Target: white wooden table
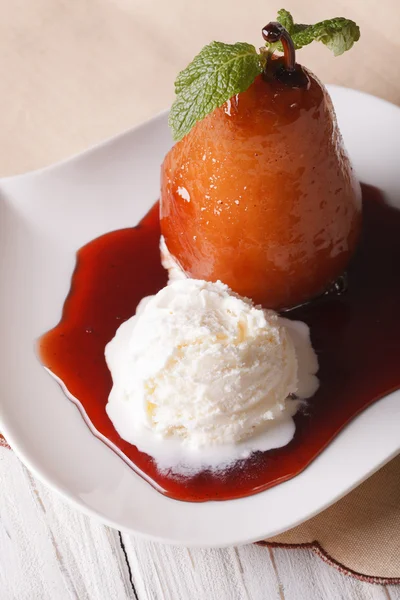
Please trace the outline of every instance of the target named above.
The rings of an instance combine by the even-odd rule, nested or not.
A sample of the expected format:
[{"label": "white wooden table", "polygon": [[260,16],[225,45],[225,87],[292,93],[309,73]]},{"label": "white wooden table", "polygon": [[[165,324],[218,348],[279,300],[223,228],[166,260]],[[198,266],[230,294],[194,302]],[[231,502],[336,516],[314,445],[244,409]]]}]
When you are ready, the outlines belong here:
[{"label": "white wooden table", "polygon": [[254,545],[223,549],[191,549],[161,545],[115,531],[80,513],[34,478],[11,450],[0,447],[0,600],[17,600],[214,600],[400,600],[400,586],[384,586],[368,584],[346,576],[324,562],[309,550],[270,549]]}]

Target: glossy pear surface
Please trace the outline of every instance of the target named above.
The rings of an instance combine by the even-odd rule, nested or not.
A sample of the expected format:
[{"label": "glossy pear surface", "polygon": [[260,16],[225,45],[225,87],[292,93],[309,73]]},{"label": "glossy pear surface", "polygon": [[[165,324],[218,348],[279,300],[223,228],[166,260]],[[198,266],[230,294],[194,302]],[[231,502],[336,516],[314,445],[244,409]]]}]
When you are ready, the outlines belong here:
[{"label": "glossy pear surface", "polygon": [[357,243],[361,220],[361,194],[342,141],[329,95],[319,81],[307,71],[310,81],[307,89],[292,89],[276,80],[267,81],[259,76],[248,90],[236,96],[195,125],[191,132],[173,147],[163,161],[161,177],[161,229],[170,252],[190,277],[213,281],[221,280],[237,292],[265,306],[278,309],[297,305],[320,294],[344,271]]}]

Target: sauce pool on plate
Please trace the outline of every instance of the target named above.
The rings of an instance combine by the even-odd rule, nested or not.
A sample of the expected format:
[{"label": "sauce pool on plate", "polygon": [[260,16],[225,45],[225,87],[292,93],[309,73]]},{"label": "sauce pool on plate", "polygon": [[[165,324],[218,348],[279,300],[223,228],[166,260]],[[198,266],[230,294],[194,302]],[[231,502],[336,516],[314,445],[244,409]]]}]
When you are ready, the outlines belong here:
[{"label": "sauce pool on plate", "polygon": [[159,245],[160,231],[157,203],[136,227],[111,232],[94,240],[79,250],[70,292],[65,303],[60,324],[39,339],[39,353],[42,363],[64,384],[96,431],[139,473],[164,494],[175,499],[190,501],[222,500],[249,496],[293,477],[306,468],[348,422],[369,405],[400,387],[400,320],[397,315],[400,302],[400,211],[387,205],[377,189],[363,185],[363,232],[358,248],[348,270],[348,289],[341,295],[330,294],[285,313],[285,317],[303,321],[310,327],[312,344],[318,355],[320,387],[315,395],[306,402],[305,408],[295,416],[296,430],[294,438],[287,446],[266,452],[259,452],[221,472],[204,471],[189,477],[159,470],[154,460],[121,438],[114,428],[105,410],[112,384],[111,377],[104,358],[104,349],[120,325],[134,314],[137,305],[143,297],[157,293],[167,282],[167,275],[160,262]]}]

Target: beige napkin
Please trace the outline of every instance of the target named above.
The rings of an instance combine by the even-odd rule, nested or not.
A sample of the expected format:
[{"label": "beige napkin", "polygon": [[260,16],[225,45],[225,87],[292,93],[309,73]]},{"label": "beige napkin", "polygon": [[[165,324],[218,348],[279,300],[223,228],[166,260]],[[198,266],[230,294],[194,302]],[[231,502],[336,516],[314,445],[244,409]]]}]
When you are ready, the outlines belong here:
[{"label": "beige napkin", "polygon": [[[397,0],[366,0],[305,2],[301,0],[252,0],[251,4],[238,0],[205,0],[198,2],[183,0],[17,0],[0,0],[0,78],[2,82],[0,120],[0,175],[10,175],[41,167],[67,157],[144,120],[169,105],[173,97],[173,82],[178,70],[184,67],[202,46],[213,39],[229,42],[246,41],[261,45],[260,30],[282,6],[292,11],[297,22],[311,22],[335,16],[346,16],[357,21],[362,29],[362,40],[346,55],[335,59],[323,45],[314,44],[300,52],[298,58],[325,81],[360,89],[400,103],[399,23],[400,7]],[[400,577],[399,551],[400,527],[400,460],[398,458],[341,501],[307,523],[274,539],[275,543],[297,544],[317,542],[331,558],[341,564],[343,569],[378,577]]]},{"label": "beige napkin", "polygon": [[268,543],[295,547],[300,546],[310,547],[325,560],[337,567],[343,572],[354,575],[364,580],[377,583],[400,583],[400,456],[398,456],[348,495],[318,515],[297,527],[268,540]]}]

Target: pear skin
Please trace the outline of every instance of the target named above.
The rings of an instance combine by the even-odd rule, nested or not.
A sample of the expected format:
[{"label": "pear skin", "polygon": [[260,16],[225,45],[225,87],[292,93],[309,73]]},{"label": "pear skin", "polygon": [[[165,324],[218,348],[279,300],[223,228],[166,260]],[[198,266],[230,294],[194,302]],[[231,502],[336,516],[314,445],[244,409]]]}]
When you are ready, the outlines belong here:
[{"label": "pear skin", "polygon": [[361,192],[342,142],[331,100],[323,85],[305,68],[310,81],[308,88],[290,88],[276,79],[266,80],[259,75],[248,90],[236,96],[202,120],[166,154],[161,173],[161,231],[170,252],[188,276],[209,281],[221,280],[238,293],[270,308],[278,309],[292,307],[318,296],[344,271],[357,243],[361,224]]}]

